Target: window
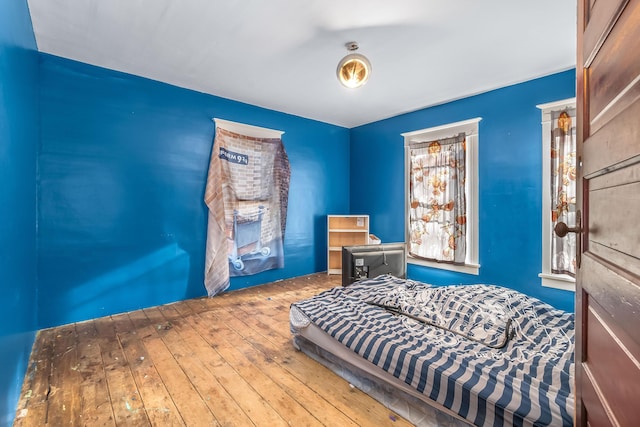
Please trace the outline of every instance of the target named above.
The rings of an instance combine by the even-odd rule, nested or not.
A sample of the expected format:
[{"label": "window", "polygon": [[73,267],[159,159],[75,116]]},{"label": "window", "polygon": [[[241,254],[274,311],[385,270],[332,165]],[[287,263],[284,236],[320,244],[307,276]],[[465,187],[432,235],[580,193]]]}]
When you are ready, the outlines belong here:
[{"label": "window", "polygon": [[576,171],[575,98],[536,106],[542,111],[542,157],[543,161],[542,180],[542,272],[538,275],[542,280],[542,286],[575,291],[575,234],[571,233],[562,239],[556,236],[553,229],[556,223],[561,221],[570,226],[575,225],[576,199],[576,188],[575,175]]},{"label": "window", "polygon": [[478,124],[481,118],[464,121],[402,134],[405,147],[405,239],[408,249],[407,263],[477,275],[479,271],[478,256]]}]

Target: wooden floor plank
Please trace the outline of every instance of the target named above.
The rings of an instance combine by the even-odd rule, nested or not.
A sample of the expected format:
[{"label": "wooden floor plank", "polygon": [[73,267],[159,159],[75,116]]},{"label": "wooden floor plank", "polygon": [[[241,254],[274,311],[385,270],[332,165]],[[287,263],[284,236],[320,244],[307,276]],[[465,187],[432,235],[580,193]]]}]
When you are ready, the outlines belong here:
[{"label": "wooden floor plank", "polygon": [[200,336],[195,337],[184,332],[185,328],[189,330],[190,326],[181,319],[173,318],[172,328],[159,330],[158,333],[173,354],[179,364],[220,424],[226,426],[244,425],[249,426],[253,425],[250,419],[219,382],[215,375],[208,369],[206,362],[211,360],[211,351],[200,352],[194,342],[201,340]]},{"label": "wooden floor plank", "polygon": [[134,325],[136,330],[145,328],[151,324],[152,322],[146,315],[142,309],[127,313],[129,318]]},{"label": "wooden floor plank", "polygon": [[265,321],[262,314],[253,312],[251,316],[247,312],[243,314],[238,314],[235,321],[229,320],[230,325],[236,324],[238,328],[246,331],[245,338],[258,350],[273,359],[278,360],[282,367],[287,370],[300,381],[308,386],[321,396],[329,396],[335,406],[349,416],[359,425],[403,425],[404,420],[400,421],[399,416],[375,401],[369,396],[357,389],[350,386],[348,382],[329,371],[323,366],[293,348],[291,337],[286,335],[280,327],[272,329],[267,333],[259,333],[264,329]]},{"label": "wooden floor plank", "polygon": [[48,405],[47,401],[50,391],[50,377],[54,352],[54,339],[56,332],[54,328],[39,331],[36,336],[27,372],[25,376],[20,399],[17,408],[16,418],[14,424],[16,426],[40,426],[42,422],[46,422]]},{"label": "wooden floor plank", "polygon": [[142,331],[124,332],[117,335],[119,339],[128,364],[130,368],[146,413],[152,425],[173,426],[184,426],[185,424],[176,407],[160,376],[157,371],[153,360],[148,353],[143,343],[138,337]]},{"label": "wooden floor plank", "polygon": [[[337,409],[333,405],[281,367],[277,358],[274,359],[259,351],[246,340],[246,335],[242,336],[236,333],[231,335],[231,329],[228,329],[227,340],[234,342],[235,348],[243,354],[255,367],[259,367],[259,369],[283,390],[289,397],[289,399],[293,399],[323,425],[356,426],[356,424],[343,413]],[[233,321],[238,319],[225,318],[223,323],[233,327]]]},{"label": "wooden floor plank", "polygon": [[172,305],[175,310],[179,313],[181,318],[194,314],[194,313],[189,306],[189,304],[185,301],[180,301],[173,304]]},{"label": "wooden floor plank", "polygon": [[169,392],[182,418],[187,425],[206,425],[208,426],[219,425],[215,417],[193,385],[176,360],[175,357],[157,334],[155,324],[153,324],[148,327],[140,331],[142,341],[148,353],[152,355],[154,365],[165,386]]},{"label": "wooden floor plank", "polygon": [[81,419],[76,415],[80,410],[80,387],[81,379],[78,373],[77,342],[74,324],[57,328],[54,337],[54,350],[50,380],[50,391],[48,399],[47,422],[52,425],[79,426]]},{"label": "wooden floor plank", "polygon": [[243,378],[251,378],[251,386],[289,425],[316,425],[320,427],[321,423],[314,416],[295,400],[294,396],[290,395],[253,363],[247,356],[253,349],[242,346],[243,337],[225,326],[226,318],[221,319],[210,313],[205,313],[203,319],[204,321],[216,322],[220,327],[216,329],[215,336],[211,336],[211,341],[215,340],[217,351]]},{"label": "wooden floor plank", "polygon": [[80,387],[81,409],[80,416],[84,425],[92,425],[111,426],[115,425],[115,419],[111,402],[99,343],[98,334],[93,320],[75,324],[78,341],[77,355],[78,354],[78,372],[82,380]]},{"label": "wooden floor plank", "polygon": [[212,346],[208,344],[196,330],[191,327],[188,320],[180,319],[174,325],[174,329],[178,332],[190,351],[194,352],[209,374],[201,373],[203,379],[207,384],[195,384],[211,398],[207,401],[214,405],[213,412],[222,425],[250,426],[254,424],[251,420],[261,414],[261,407],[259,402],[255,406],[256,394],[245,380],[229,365],[222,358]]},{"label": "wooden floor plank", "polygon": [[186,319],[193,330],[191,331],[185,327],[181,330],[181,334],[186,337],[186,341],[191,345],[196,345],[198,353],[207,361],[207,367],[243,411],[254,422],[261,420],[257,425],[288,425],[285,421],[262,397],[251,385],[252,379],[244,377],[218,353],[218,342],[215,338],[216,328],[204,323],[196,316],[191,316]]},{"label": "wooden floor plank", "polygon": [[[243,332],[245,339],[250,341],[257,349],[266,354],[269,359],[277,360],[279,355],[283,363],[283,369],[301,368],[291,374],[302,373],[296,377],[302,382],[309,385],[313,384],[317,393],[321,395],[328,395],[343,403],[335,406],[346,412],[351,414],[359,425],[366,425],[371,422],[377,425],[400,425],[404,421],[396,422],[400,417],[383,406],[377,404],[372,398],[356,389],[350,387],[348,383],[334,374],[333,378],[342,387],[327,386],[326,381],[313,382],[309,374],[311,365],[320,371],[321,375],[325,375],[326,369],[310,359],[305,355],[293,349],[290,333],[288,327],[288,308],[283,306],[273,298],[260,305],[255,304],[256,295],[238,295],[238,303],[236,307],[232,307],[214,298],[208,301],[211,312],[205,314],[225,312],[233,315],[233,319],[226,317],[223,323]],[[372,405],[375,409],[370,412],[368,408]],[[353,405],[357,406],[357,411],[352,411]],[[296,363],[300,361],[304,364],[301,367]],[[272,342],[271,346],[266,345],[267,341]],[[367,413],[366,418],[361,415]]]},{"label": "wooden floor plank", "polygon": [[133,330],[136,328],[132,321],[127,313],[121,313],[123,314],[113,315],[111,317],[116,334],[123,332],[128,332]]},{"label": "wooden floor plank", "polygon": [[174,304],[169,304],[156,307],[160,312],[164,318],[164,320],[170,323],[172,320],[181,318],[182,316],[181,312],[177,308],[179,304],[173,303]]},{"label": "wooden floor plank", "polygon": [[103,317],[94,321],[97,332],[97,339],[100,345],[106,379],[115,419],[117,425],[151,425],[141,400],[131,371],[116,335],[115,326],[111,317]]},{"label": "wooden floor plank", "polygon": [[213,298],[198,298],[41,331],[37,335],[16,413],[15,426],[70,425],[159,425],[285,426],[290,425],[362,426],[367,425],[404,427],[410,424],[318,363],[293,348],[288,319],[290,304],[341,284],[340,278],[321,273],[223,293]]}]

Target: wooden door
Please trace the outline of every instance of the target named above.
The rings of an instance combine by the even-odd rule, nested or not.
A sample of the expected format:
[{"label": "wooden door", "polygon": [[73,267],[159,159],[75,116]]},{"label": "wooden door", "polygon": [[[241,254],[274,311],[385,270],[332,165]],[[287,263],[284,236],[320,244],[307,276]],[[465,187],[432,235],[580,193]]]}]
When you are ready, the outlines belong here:
[{"label": "wooden door", "polygon": [[578,0],[577,124],[578,154],[583,166],[578,170],[578,202],[583,211],[582,258],[577,278],[576,315],[576,425],[604,426],[609,425],[640,426],[640,0]]}]

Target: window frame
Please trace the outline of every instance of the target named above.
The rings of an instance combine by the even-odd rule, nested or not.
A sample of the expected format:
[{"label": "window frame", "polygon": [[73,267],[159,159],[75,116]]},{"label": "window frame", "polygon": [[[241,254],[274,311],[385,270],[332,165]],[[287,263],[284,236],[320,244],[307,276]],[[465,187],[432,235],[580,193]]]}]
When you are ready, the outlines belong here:
[{"label": "window frame", "polygon": [[551,207],[551,176],[551,167],[550,163],[551,141],[552,112],[569,108],[576,108],[576,97],[538,105],[536,107],[541,110],[542,122],[542,209],[541,215],[542,227],[542,234],[541,238],[542,246],[542,253],[541,272],[537,276],[541,278],[541,286],[575,292],[575,278],[565,274],[559,274],[551,272],[551,218],[549,214]]},{"label": "window frame", "polygon": [[478,155],[479,149],[479,122],[483,119],[480,117],[424,129],[402,133],[404,140],[404,150],[405,170],[404,175],[405,186],[404,190],[405,196],[405,244],[409,245],[410,197],[410,163],[409,148],[412,143],[437,140],[457,135],[461,132],[465,133],[466,137],[472,137],[471,140],[467,139],[466,177],[467,229],[467,251],[465,264],[453,264],[426,260],[414,257],[407,253],[407,263],[416,265],[474,275],[479,275],[480,266],[479,261],[479,211],[478,207],[479,191]]}]

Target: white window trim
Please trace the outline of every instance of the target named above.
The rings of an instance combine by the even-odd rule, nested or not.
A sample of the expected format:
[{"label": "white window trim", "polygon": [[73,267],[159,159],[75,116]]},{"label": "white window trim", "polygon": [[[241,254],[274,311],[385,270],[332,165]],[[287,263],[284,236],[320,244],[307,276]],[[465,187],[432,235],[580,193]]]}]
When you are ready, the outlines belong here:
[{"label": "white window trim", "polygon": [[479,117],[472,119],[400,134],[404,137],[405,163],[405,243],[409,243],[409,228],[410,206],[409,194],[410,182],[409,147],[411,143],[436,140],[457,135],[462,131],[467,136],[474,136],[475,143],[467,142],[466,179],[467,205],[467,252],[464,266],[419,259],[407,254],[407,263],[439,269],[475,275],[479,274],[480,265],[478,260],[479,254],[479,217],[478,200],[479,188],[478,183],[479,179],[478,168],[479,122],[483,119]]},{"label": "white window trim", "polygon": [[551,148],[551,131],[552,121],[551,112],[561,110],[567,108],[575,108],[576,104],[576,98],[572,98],[538,105],[536,107],[541,110],[542,116],[542,213],[542,272],[538,275],[541,279],[542,286],[547,287],[571,291],[575,291],[575,278],[565,274],[556,274],[551,272],[551,221],[549,213],[551,209],[550,190],[550,167],[549,155]]}]

